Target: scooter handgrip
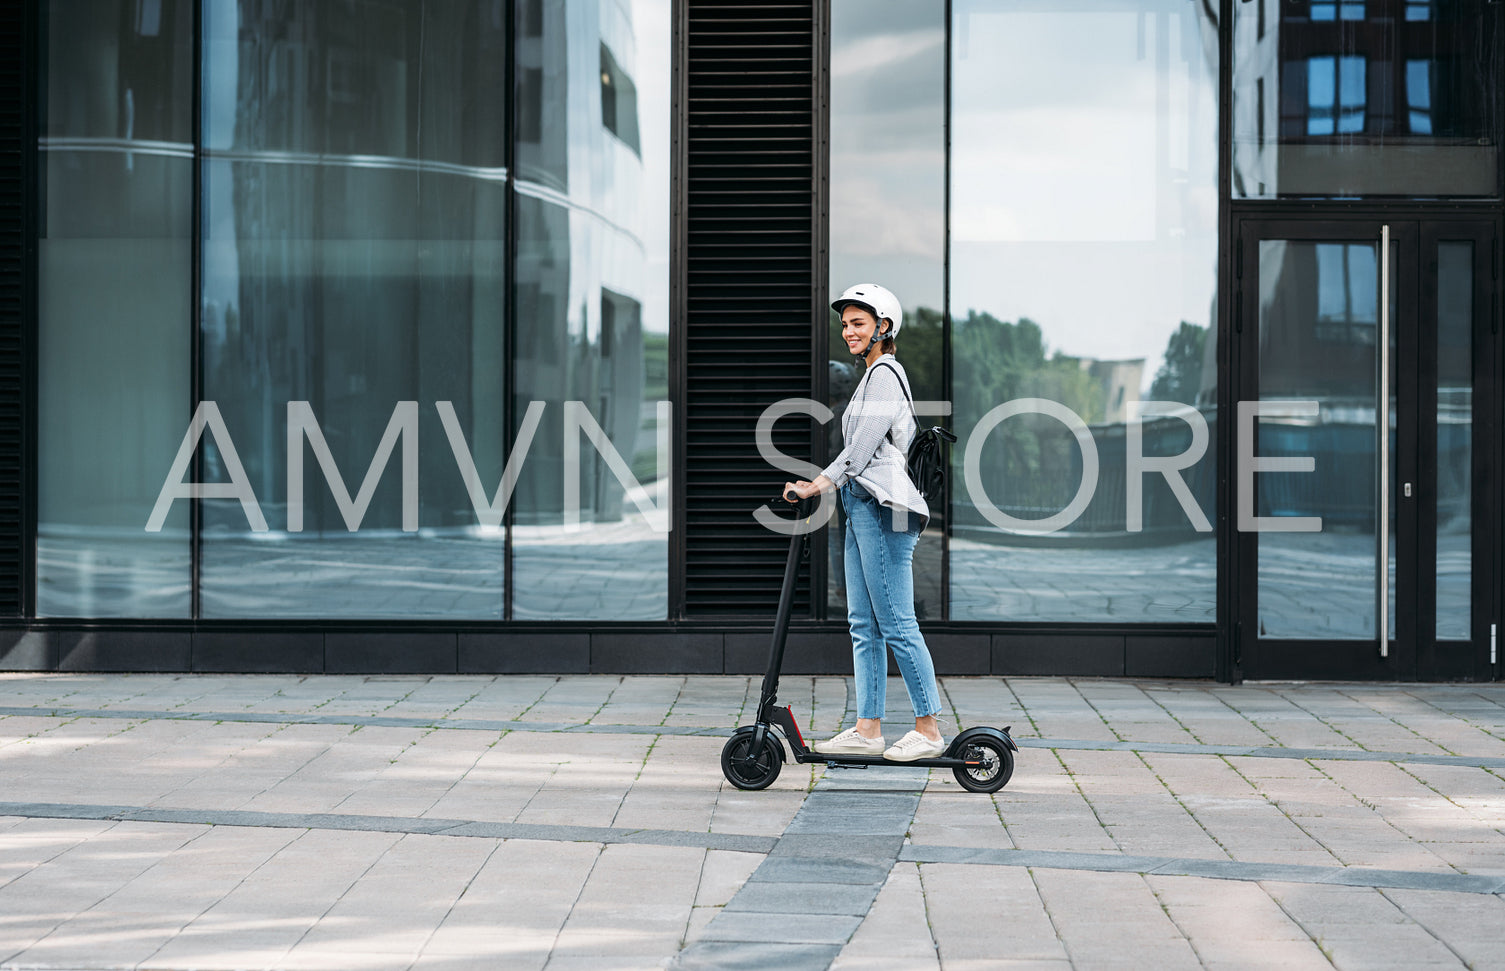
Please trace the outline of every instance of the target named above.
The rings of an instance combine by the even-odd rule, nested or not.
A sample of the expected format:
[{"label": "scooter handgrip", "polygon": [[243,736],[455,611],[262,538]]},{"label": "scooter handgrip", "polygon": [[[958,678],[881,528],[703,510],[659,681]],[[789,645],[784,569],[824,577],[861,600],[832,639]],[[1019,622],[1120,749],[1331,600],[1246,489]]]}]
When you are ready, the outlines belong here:
[{"label": "scooter handgrip", "polygon": [[790,489],[785,492],[784,497],[788,502],[793,503],[799,501],[800,496],[792,489]]}]

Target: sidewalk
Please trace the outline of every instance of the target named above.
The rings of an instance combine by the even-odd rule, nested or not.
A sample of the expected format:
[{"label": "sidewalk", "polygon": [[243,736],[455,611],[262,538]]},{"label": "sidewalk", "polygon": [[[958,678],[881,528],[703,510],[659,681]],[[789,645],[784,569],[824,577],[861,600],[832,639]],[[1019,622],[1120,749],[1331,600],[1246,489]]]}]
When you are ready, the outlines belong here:
[{"label": "sidewalk", "polygon": [[[141,969],[784,968],[1392,968],[1505,966],[1505,685],[1218,684],[1027,678],[943,679],[951,723],[1010,725],[1021,745],[1012,782],[993,797],[964,792],[945,771],[787,766],[770,790],[745,794],[722,782],[718,760],[723,739],[756,702],[757,679],[734,677],[297,677],[0,675],[0,968]],[[850,718],[846,679],[784,677],[784,696],[811,737],[829,734]],[[895,680],[886,735],[902,735],[907,705]]]}]

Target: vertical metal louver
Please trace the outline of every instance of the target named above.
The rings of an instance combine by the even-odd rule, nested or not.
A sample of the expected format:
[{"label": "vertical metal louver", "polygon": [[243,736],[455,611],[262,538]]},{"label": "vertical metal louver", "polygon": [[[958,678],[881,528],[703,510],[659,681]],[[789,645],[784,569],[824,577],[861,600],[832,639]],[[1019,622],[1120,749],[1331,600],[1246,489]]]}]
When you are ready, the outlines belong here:
[{"label": "vertical metal louver", "polygon": [[[815,4],[687,1],[686,132],[685,536],[684,591],[686,616],[772,615],[788,542],[758,525],[749,513],[775,494],[784,477],[759,455],[753,432],[761,412],[779,399],[812,396],[812,280],[816,234],[814,84]],[[815,440],[810,419],[794,416],[777,426],[774,445],[786,454],[808,460]],[[802,581],[796,617],[808,611],[808,581]]]},{"label": "vertical metal louver", "polygon": [[25,290],[27,282],[27,226],[26,217],[27,179],[25,121],[30,90],[27,80],[27,4],[0,4],[0,617],[22,614],[26,581],[23,503],[24,495],[25,401],[27,365],[25,350]]}]

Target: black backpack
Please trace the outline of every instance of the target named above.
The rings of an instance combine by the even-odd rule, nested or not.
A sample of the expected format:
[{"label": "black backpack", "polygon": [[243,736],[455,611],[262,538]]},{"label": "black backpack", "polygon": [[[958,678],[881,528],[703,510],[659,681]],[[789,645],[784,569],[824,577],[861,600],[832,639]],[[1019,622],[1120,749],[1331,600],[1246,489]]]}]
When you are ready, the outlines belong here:
[{"label": "black backpack", "polygon": [[947,464],[945,452],[946,444],[957,442],[957,435],[940,426],[932,426],[922,430],[908,390],[902,377],[892,365],[885,362],[879,366],[891,367],[897,377],[916,423],[916,433],[909,446],[906,457],[907,472],[920,494],[928,500],[943,495]]}]

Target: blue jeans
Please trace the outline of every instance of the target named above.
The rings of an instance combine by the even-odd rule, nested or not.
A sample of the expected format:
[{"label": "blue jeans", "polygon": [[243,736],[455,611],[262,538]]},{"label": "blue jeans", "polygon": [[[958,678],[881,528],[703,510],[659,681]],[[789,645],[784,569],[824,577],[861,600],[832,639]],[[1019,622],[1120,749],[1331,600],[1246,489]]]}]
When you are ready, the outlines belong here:
[{"label": "blue jeans", "polygon": [[932,660],[916,620],[913,598],[912,557],[923,521],[917,516],[908,516],[909,528],[901,531],[893,528],[893,511],[883,506],[853,480],[841,488],[842,505],[847,517],[844,565],[853,653],[858,718],[880,719],[884,716],[887,680],[887,649],[892,649],[916,718],[940,713],[941,706]]}]

